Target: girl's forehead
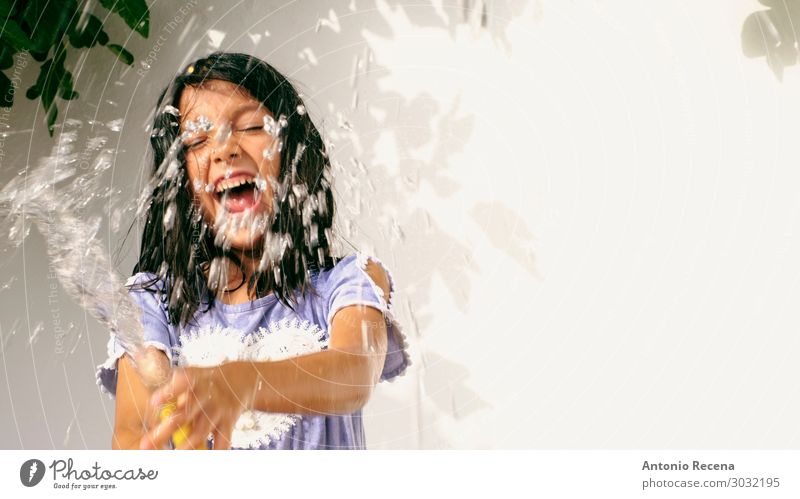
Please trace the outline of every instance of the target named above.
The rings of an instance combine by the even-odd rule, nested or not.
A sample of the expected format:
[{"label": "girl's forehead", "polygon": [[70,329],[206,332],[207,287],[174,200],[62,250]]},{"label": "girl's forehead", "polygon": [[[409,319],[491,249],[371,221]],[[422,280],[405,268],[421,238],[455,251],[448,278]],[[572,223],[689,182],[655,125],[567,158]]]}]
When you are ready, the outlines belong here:
[{"label": "girl's forehead", "polygon": [[266,111],[265,105],[250,95],[246,89],[229,82],[215,80],[211,80],[199,86],[189,86],[185,88],[181,95],[179,106],[182,124],[187,121],[196,119],[202,115],[212,120],[230,120],[241,114]]}]

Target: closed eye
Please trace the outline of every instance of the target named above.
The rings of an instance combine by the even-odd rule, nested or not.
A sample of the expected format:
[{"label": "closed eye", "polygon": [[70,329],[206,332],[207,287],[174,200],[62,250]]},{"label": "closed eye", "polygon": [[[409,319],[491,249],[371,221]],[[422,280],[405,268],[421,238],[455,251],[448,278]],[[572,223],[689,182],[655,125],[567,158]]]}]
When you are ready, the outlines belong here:
[{"label": "closed eye", "polygon": [[205,138],[189,143],[183,145],[186,150],[192,150],[198,148],[198,147],[206,142]]}]

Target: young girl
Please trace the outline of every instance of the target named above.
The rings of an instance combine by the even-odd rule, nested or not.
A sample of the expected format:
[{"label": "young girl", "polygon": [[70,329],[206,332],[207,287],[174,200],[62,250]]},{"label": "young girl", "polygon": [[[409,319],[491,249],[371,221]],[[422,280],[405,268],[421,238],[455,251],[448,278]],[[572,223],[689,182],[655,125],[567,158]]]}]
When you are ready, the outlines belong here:
[{"label": "young girl", "polygon": [[[327,151],[299,96],[287,79],[265,62],[244,54],[216,53],[190,64],[162,94],[151,134],[154,172],[143,210],[146,214],[139,259],[129,283],[130,295],[141,310],[146,344],[174,366],[169,380],[152,394],[114,333],[110,336],[108,361],[98,368],[98,384],[117,398],[113,448],[167,449],[176,430],[189,427],[188,436],[177,448],[341,449],[366,447],[361,412],[376,383],[403,374],[409,362],[402,332],[392,315],[393,279],[378,259],[357,253],[339,259],[330,255],[334,207]],[[171,416],[160,422],[155,415],[171,400],[177,406]]]}]

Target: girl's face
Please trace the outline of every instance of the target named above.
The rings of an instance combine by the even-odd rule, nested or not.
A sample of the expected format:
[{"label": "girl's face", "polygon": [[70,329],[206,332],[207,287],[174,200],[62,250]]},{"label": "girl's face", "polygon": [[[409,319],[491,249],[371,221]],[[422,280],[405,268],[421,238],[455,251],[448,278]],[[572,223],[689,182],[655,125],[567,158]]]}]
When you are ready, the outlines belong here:
[{"label": "girl's face", "polygon": [[265,131],[263,119],[272,114],[245,90],[232,83],[219,80],[209,80],[199,87],[184,88],[180,101],[181,125],[180,132],[191,131],[183,141],[190,185],[208,223],[215,231],[224,230],[226,239],[232,247],[243,250],[253,249],[263,237],[263,217],[272,207],[272,182],[277,179],[280,169],[280,154],[276,151],[277,139]]}]

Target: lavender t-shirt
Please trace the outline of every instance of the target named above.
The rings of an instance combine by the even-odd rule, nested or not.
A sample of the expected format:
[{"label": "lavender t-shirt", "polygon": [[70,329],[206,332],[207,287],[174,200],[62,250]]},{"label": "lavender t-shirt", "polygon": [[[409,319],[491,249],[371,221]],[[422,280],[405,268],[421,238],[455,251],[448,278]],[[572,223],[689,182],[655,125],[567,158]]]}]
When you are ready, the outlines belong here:
[{"label": "lavender t-shirt", "polygon": [[[242,304],[226,304],[216,300],[210,311],[198,311],[190,325],[179,328],[168,323],[165,303],[158,293],[142,290],[131,290],[130,295],[141,309],[146,343],[164,351],[174,366],[211,366],[234,360],[277,360],[326,349],[332,318],[340,308],[358,304],[374,307],[382,312],[386,320],[388,341],[387,353],[380,380],[390,380],[404,373],[410,362],[403,333],[393,314],[394,281],[391,274],[379,260],[359,252],[343,258],[332,268],[311,272],[311,280],[319,297],[307,292],[294,304],[295,312],[288,308],[273,294]],[[361,409],[351,414],[323,416],[280,414],[248,411],[237,421],[232,438],[232,448],[256,449],[366,449]],[[108,343],[108,360],[97,369],[97,381],[103,390],[113,396],[116,390],[117,375],[116,362],[125,353],[113,332]],[[384,300],[382,291],[365,272],[368,259],[380,264],[388,274],[391,290],[388,303]],[[153,277],[148,274],[137,274],[130,279],[129,284]]]}]

